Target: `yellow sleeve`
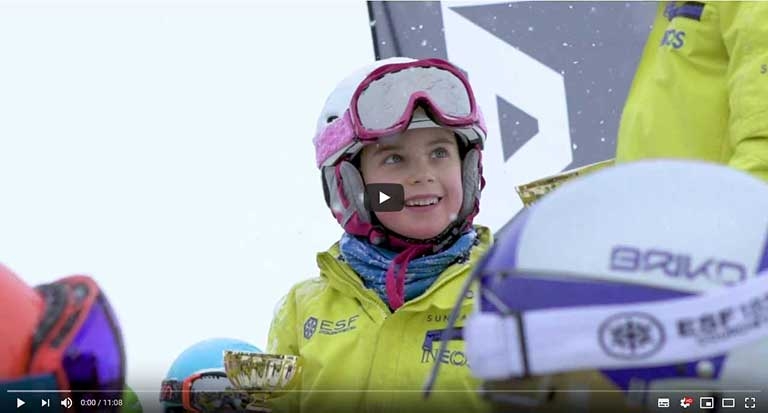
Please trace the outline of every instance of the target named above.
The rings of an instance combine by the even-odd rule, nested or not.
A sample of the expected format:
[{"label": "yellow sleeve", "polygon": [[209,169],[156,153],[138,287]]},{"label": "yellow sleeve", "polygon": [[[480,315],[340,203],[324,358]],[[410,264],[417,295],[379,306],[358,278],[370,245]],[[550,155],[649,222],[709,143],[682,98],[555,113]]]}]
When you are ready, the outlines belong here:
[{"label": "yellow sleeve", "polygon": [[296,303],[294,289],[290,289],[292,290],[278,302],[269,330],[267,348],[267,352],[271,354],[287,354],[298,355],[298,338],[296,332]]},{"label": "yellow sleeve", "polygon": [[[290,292],[278,303],[271,324],[268,336],[267,349],[267,353],[271,354],[300,355],[298,345],[296,303],[295,288],[292,288]],[[271,405],[274,413],[291,412],[299,412],[300,408],[299,404],[300,394],[297,390],[301,390],[301,374],[296,378],[297,382],[291,391],[272,400]]]},{"label": "yellow sleeve", "polygon": [[729,162],[730,166],[746,171],[768,182],[768,2],[746,1],[716,3],[720,14],[720,28],[725,46],[730,56],[727,79],[729,92],[730,116],[729,132],[733,154]]}]

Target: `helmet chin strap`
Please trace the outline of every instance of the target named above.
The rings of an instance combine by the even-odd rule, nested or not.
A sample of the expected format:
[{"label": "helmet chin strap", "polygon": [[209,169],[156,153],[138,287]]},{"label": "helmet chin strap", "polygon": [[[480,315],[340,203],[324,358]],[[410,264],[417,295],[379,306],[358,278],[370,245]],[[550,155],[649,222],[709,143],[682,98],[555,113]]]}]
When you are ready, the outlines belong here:
[{"label": "helmet chin strap", "polygon": [[387,270],[386,274],[385,287],[390,309],[394,311],[403,305],[405,300],[405,280],[408,266],[411,260],[425,253],[432,247],[424,243],[423,245],[411,245],[394,257]]},{"label": "helmet chin strap", "polygon": [[436,253],[453,244],[453,242],[459,238],[468,227],[466,219],[457,219],[447,226],[442,232],[435,236],[427,239],[421,239],[406,237],[387,228],[378,222],[374,224],[371,233],[368,238],[371,243],[394,251],[398,251],[413,246],[428,246],[432,247],[432,253]]},{"label": "helmet chin strap", "polygon": [[[411,260],[428,253],[438,253],[451,244],[462,235],[462,229],[467,226],[464,220],[456,220],[437,236],[423,240],[405,237],[390,230],[379,224],[375,225],[371,235],[375,237],[375,232],[381,231],[382,239],[386,240],[383,246],[381,240],[378,245],[391,249],[396,249],[400,251],[393,259],[387,270],[385,284],[389,308],[394,312],[405,303],[405,280],[408,267]],[[369,236],[369,240],[376,245],[376,241]]]}]

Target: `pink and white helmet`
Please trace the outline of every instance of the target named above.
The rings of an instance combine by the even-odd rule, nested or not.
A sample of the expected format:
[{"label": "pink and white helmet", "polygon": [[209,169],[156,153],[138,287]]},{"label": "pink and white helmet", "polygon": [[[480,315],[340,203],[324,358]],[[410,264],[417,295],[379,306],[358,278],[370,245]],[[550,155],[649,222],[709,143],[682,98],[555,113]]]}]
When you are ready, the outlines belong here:
[{"label": "pink and white helmet", "polygon": [[[340,82],[328,97],[319,117],[314,140],[317,165],[321,170],[325,199],[334,216],[348,234],[367,237],[372,243],[386,242],[398,248],[419,244],[442,245],[444,240],[454,237],[470,226],[479,209],[479,200],[484,181],[482,174],[481,152],[486,135],[486,127],[468,80],[462,71],[447,61],[436,59],[413,60],[409,58],[395,57],[382,60],[357,70]],[[443,127],[454,130],[464,154],[462,162],[463,202],[456,221],[441,234],[431,240],[413,240],[391,232],[382,226],[364,205],[364,183],[360,172],[352,162],[365,145],[375,143],[380,137],[393,136],[410,128]]]}]

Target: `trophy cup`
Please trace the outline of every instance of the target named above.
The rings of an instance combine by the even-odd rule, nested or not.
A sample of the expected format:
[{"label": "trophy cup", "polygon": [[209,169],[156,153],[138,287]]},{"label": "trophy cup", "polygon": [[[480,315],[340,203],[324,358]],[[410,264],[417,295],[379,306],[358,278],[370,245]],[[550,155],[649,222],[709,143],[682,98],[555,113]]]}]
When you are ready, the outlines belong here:
[{"label": "trophy cup", "polygon": [[224,351],[224,364],[227,378],[236,390],[248,393],[249,401],[245,409],[249,411],[269,413],[273,410],[268,405],[268,400],[278,396],[295,386],[298,381],[296,377],[300,375],[302,366],[300,357],[293,355],[282,355],[237,351]]}]

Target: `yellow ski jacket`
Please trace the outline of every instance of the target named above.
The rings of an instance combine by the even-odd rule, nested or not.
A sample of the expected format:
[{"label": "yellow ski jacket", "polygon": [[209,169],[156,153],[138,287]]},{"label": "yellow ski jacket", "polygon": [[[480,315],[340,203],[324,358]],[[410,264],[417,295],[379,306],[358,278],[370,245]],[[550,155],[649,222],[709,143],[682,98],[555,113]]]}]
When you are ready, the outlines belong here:
[{"label": "yellow ski jacket", "polygon": [[648,158],[692,158],[727,164],[768,181],[768,1],[736,2],[661,2],[622,115],[617,143],[617,162]]},{"label": "yellow ski jacket", "polygon": [[[476,226],[479,244],[473,247],[468,261],[450,265],[422,295],[407,302],[393,313],[374,291],[365,288],[359,276],[340,257],[338,244],[317,255],[320,277],[299,283],[292,288],[277,309],[269,332],[268,353],[300,355],[303,359],[303,372],[298,392],[291,392],[274,402],[274,412],[416,412],[423,413],[453,411],[460,412],[488,411],[489,406],[475,393],[481,382],[471,377],[464,350],[464,341],[459,337],[450,340],[445,352],[439,352],[441,334],[447,325],[448,316],[475,264],[491,244],[492,235],[487,228]],[[422,395],[422,388],[435,362],[442,363],[435,390],[426,401]],[[471,290],[465,297],[457,326],[463,325],[463,320],[473,308],[474,294]]]}]

